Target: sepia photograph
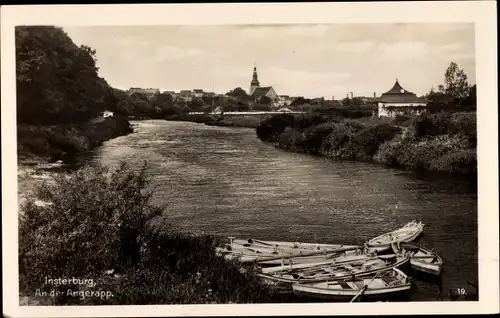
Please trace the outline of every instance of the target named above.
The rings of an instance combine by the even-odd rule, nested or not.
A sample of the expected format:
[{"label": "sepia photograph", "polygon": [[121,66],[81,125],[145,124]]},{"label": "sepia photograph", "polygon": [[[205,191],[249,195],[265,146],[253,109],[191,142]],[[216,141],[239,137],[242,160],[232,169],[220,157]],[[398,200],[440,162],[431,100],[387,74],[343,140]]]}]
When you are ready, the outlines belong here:
[{"label": "sepia photograph", "polygon": [[[81,315],[81,307],[96,310],[92,314],[120,316],[137,315],[145,305],[173,305],[178,315],[192,315],[178,305],[201,305],[193,312],[205,316],[204,305],[232,305],[289,305],[307,314],[306,306],[326,306],[325,312],[362,303],[399,308],[429,304],[476,306],[485,300],[498,299],[498,201],[487,201],[498,192],[498,181],[484,179],[478,172],[497,179],[497,143],[483,138],[496,138],[496,82],[483,84],[492,77],[481,69],[496,69],[477,43],[494,43],[473,20],[378,19],[297,21],[291,19],[260,21],[208,18],[208,23],[195,23],[194,17],[217,5],[184,5],[186,19],[163,24],[159,14],[129,20],[118,15],[115,23],[101,23],[116,6],[90,20],[90,6],[81,10],[86,23],[72,21],[80,9],[61,5],[75,15],[56,18],[35,18],[33,23],[12,23],[5,31],[6,11],[2,10],[2,172],[11,164],[8,176],[2,177],[3,209],[13,221],[9,234],[17,244],[10,249],[16,256],[11,272],[17,292],[10,296],[17,313],[41,314],[39,310],[65,308],[58,315]],[[293,4],[229,4],[224,11],[243,15],[242,7],[286,12]],[[164,5],[144,7],[149,12],[161,9],[171,17],[180,11]],[[103,305],[130,305],[133,311],[112,312],[113,306],[99,312]],[[356,8],[384,8],[382,3],[356,3]],[[240,307],[226,307],[218,315],[235,314]],[[496,273],[485,275],[482,265],[496,267]],[[495,119],[481,124],[478,114]],[[467,11],[466,3],[456,11],[457,16]],[[4,101],[4,92],[12,94],[9,104]],[[483,307],[498,312],[498,304]],[[6,130],[3,123],[9,120],[13,128]],[[120,6],[133,14],[135,7]],[[393,10],[405,11],[403,2]],[[6,63],[6,48],[12,56]],[[159,309],[156,313],[173,314]]]}]

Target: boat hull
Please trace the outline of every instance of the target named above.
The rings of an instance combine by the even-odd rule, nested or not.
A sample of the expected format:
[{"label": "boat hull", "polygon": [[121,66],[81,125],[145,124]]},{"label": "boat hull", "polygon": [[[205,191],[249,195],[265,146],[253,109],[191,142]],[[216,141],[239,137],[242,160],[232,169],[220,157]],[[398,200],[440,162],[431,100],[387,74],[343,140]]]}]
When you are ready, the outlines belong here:
[{"label": "boat hull", "polygon": [[351,302],[356,297],[362,296],[364,298],[385,298],[408,293],[411,289],[412,285],[410,279],[401,271],[397,269],[393,269],[388,271],[377,272],[376,274],[361,276],[356,276],[350,279],[332,282],[329,281],[316,283],[296,283],[292,285],[292,289],[295,294],[300,297],[307,297],[331,300],[338,300],[351,299]]},{"label": "boat hull", "polygon": [[404,265],[409,261],[409,257],[404,257],[395,261],[397,262],[387,264],[387,266],[374,268],[370,270],[347,274],[338,276],[334,276],[334,274],[328,276],[324,276],[320,278],[315,278],[297,279],[270,274],[259,274],[258,276],[267,284],[282,288],[291,288],[293,284],[298,283],[310,283],[326,281],[334,281],[352,278],[353,277],[361,277],[365,276],[372,275],[378,272],[385,271],[397,268],[400,268]]},{"label": "boat hull", "polygon": [[415,270],[429,274],[437,276],[441,275],[442,270],[442,266],[441,265],[429,264],[424,263],[413,260],[410,260],[410,265],[413,270]]},{"label": "boat hull", "polygon": [[[442,270],[443,262],[442,258],[435,252],[417,244],[413,243],[404,243],[400,245],[401,249],[411,250],[413,254],[410,258],[410,267],[414,270],[433,275],[437,276],[441,275]],[[392,246],[393,251],[396,253],[398,252],[398,248],[396,246]]]},{"label": "boat hull", "polygon": [[[398,243],[408,243],[413,241],[417,239],[423,232],[424,225],[421,223],[414,223],[412,222],[404,227],[398,230],[391,232],[390,233],[397,233],[402,236],[386,243],[381,243],[383,244],[376,243],[380,238],[389,234],[387,233],[380,236],[376,238],[369,240],[366,245],[370,252],[375,252],[379,253],[384,252],[391,249],[391,244]],[[410,224],[415,228],[407,228]],[[408,231],[407,235],[399,233],[404,233],[404,231]]]},{"label": "boat hull", "polygon": [[[345,300],[350,300],[360,292],[357,290],[349,291],[329,290],[325,289],[321,289],[320,291],[316,288],[312,288],[304,284],[294,284],[292,287],[294,294],[300,297],[309,298],[316,298],[328,300],[336,300],[340,301]],[[371,299],[386,298],[398,295],[409,293],[411,289],[411,284],[406,284],[406,285],[395,287],[377,290],[368,290],[363,293],[362,297]]]}]

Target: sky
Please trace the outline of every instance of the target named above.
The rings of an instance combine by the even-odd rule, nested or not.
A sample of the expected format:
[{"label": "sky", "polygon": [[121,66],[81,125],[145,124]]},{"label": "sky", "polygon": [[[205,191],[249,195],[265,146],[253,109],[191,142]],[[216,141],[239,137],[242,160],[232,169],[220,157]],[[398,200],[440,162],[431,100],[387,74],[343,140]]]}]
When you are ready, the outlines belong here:
[{"label": "sky", "polygon": [[341,99],[351,92],[356,96],[378,96],[391,88],[397,78],[404,88],[419,95],[427,93],[431,88],[444,83],[444,73],[452,60],[467,73],[470,85],[475,83],[475,44],[473,24],[452,24],[448,23],[416,24],[303,24],[269,25],[173,26],[106,26],[62,27],[76,44],[89,46],[97,51],[96,56],[100,74],[114,87],[124,89],[132,87],[157,88],[161,90],[201,89],[225,93],[239,86],[248,91],[255,62],[261,86],[272,86],[279,95],[332,98]]}]

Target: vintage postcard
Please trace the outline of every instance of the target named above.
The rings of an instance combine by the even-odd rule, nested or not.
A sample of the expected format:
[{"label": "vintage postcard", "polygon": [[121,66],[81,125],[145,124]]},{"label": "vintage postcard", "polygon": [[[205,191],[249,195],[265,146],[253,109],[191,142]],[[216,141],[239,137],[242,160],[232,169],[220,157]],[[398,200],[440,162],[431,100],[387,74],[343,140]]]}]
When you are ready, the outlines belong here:
[{"label": "vintage postcard", "polygon": [[273,315],[492,313],[499,312],[497,98],[496,5],[494,1],[446,2],[225,4],[33,6],[2,6],[2,176],[4,313],[7,317]]}]

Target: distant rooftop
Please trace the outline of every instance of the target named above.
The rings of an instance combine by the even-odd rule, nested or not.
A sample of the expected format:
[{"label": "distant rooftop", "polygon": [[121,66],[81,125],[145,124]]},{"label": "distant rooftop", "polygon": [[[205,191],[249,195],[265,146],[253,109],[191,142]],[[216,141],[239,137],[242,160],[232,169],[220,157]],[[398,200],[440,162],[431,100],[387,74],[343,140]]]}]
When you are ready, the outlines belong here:
[{"label": "distant rooftop", "polygon": [[258,97],[265,96],[269,91],[273,87],[257,87],[253,93],[252,96]]},{"label": "distant rooftop", "polygon": [[394,85],[389,91],[382,94],[377,100],[381,102],[392,103],[424,103],[427,101],[423,98],[417,97],[416,94],[405,89],[401,85],[397,79]]}]

